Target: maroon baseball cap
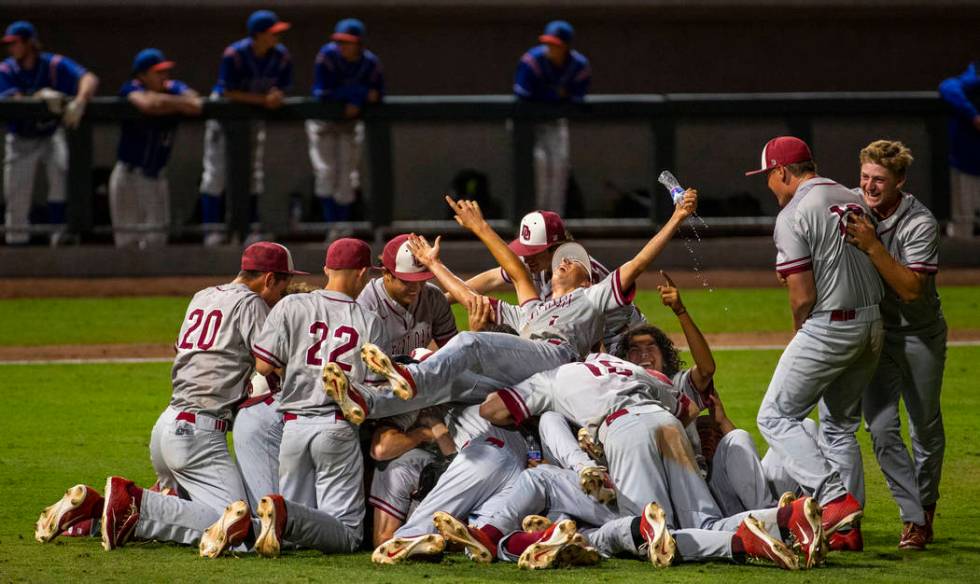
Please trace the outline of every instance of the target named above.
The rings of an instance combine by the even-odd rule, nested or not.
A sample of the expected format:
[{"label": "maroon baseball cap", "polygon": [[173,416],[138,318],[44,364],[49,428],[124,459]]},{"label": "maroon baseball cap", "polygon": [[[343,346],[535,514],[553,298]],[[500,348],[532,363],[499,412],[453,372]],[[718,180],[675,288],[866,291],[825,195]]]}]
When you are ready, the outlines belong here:
[{"label": "maroon baseball cap", "polygon": [[744,174],[748,176],[763,173],[777,167],[809,161],[813,159],[809,146],[803,141],[797,138],[789,136],[779,136],[766,143],[761,155],[761,167],[756,170],[748,171]]},{"label": "maroon baseball cap", "polygon": [[429,271],[415,258],[410,249],[408,243],[410,236],[406,233],[393,238],[385,245],[382,256],[382,263],[386,269],[394,275],[397,279],[410,282],[430,280],[435,275]]},{"label": "maroon baseball cap", "polygon": [[518,237],[509,244],[510,249],[520,257],[524,257],[536,254],[546,250],[552,245],[565,241],[565,226],[560,216],[556,213],[549,211],[535,211],[524,216],[521,221]]},{"label": "maroon baseball cap", "polygon": [[354,238],[342,238],[336,240],[328,247],[325,262],[325,268],[333,270],[372,268],[370,246],[364,241]]},{"label": "maroon baseball cap", "polygon": [[288,249],[280,244],[269,242],[258,242],[247,247],[242,254],[241,269],[247,271],[282,273],[296,275],[308,275],[308,272],[295,270],[292,258]]}]

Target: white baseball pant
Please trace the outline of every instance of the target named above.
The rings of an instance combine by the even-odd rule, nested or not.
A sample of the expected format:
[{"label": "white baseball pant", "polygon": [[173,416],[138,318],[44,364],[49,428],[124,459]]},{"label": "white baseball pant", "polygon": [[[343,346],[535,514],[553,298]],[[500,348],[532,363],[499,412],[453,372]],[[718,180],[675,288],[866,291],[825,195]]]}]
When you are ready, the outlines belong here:
[{"label": "white baseball pant", "polygon": [[749,510],[766,508],[775,506],[777,502],[771,489],[751,435],[743,429],[735,429],[722,437],[717,446],[711,462],[711,472],[708,479],[708,484],[723,514],[730,515]]},{"label": "white baseball pant", "polygon": [[[945,436],[940,404],[940,396],[945,362],[947,329],[944,321],[940,321],[936,329],[928,333],[913,335],[885,335],[884,347],[877,370],[863,397],[863,411],[872,439],[875,454],[892,494],[899,506],[903,522],[913,522],[921,525],[925,521],[923,507],[934,504],[938,500],[945,446]],[[902,438],[898,401],[901,397],[908,413],[912,453],[911,458]]]},{"label": "white baseball pant", "polygon": [[346,121],[340,122],[313,120],[307,120],[305,126],[309,145],[308,150],[315,178],[314,193],[318,198],[333,198],[336,203],[342,205],[352,204],[355,199],[355,191],[360,185],[359,167],[364,139],[364,123],[357,121]]},{"label": "white baseball pant", "polygon": [[949,226],[949,235],[956,237],[972,238],[978,221],[977,215],[980,210],[980,176],[963,172],[955,168],[951,168],[951,220]]},{"label": "white baseball pant", "polygon": [[568,119],[560,119],[535,125],[535,142],[533,150],[535,173],[536,199],[536,208],[554,211],[560,215],[564,215],[568,183],[570,160],[570,148]]},{"label": "white baseball pant", "polygon": [[555,412],[550,411],[540,414],[538,425],[538,432],[545,460],[555,465],[579,473],[583,468],[599,465],[581,449],[568,421],[561,415]]},{"label": "white baseball pant", "polygon": [[266,495],[279,493],[279,453],[283,432],[283,424],[282,415],[277,411],[278,400],[273,399],[272,403],[260,402],[238,411],[234,424],[233,439],[236,460],[243,477],[248,496],[248,502],[252,510],[256,509],[260,499]]},{"label": "white baseball pant", "polygon": [[[862,395],[876,368],[882,345],[883,332],[878,305],[856,309],[854,319],[847,321],[832,321],[830,312],[811,315],[793,338],[780,358],[757,416],[759,430],[771,448],[779,454],[788,474],[822,505],[849,493],[863,503],[864,491],[860,449],[855,434],[859,427],[861,416],[860,403]],[[819,403],[821,413],[820,444],[804,431],[802,422]]]},{"label": "white baseball pant", "polygon": [[65,203],[67,196],[66,186],[67,182],[68,156],[66,138],[63,128],[58,128],[53,135],[41,137],[23,137],[10,133],[5,136],[6,152],[4,162],[5,226],[9,230],[25,229],[25,231],[9,231],[5,233],[6,244],[23,244],[29,241],[30,235],[26,230],[29,226],[29,214],[31,208],[35,174],[38,164],[44,163],[48,185],[48,201],[54,203]]},{"label": "white baseball pant", "polygon": [[[117,162],[110,176],[109,187],[109,200],[111,220],[114,228],[114,238],[116,247],[124,247],[138,245],[156,246],[165,245],[167,241],[170,221],[169,202],[169,185],[165,176],[159,176],[154,178],[145,176],[139,168],[130,166],[122,162]],[[131,231],[126,229],[134,227],[138,229]]]},{"label": "white baseball pant", "polygon": [[[226,136],[220,123],[213,119],[207,121],[205,127],[205,137],[203,161],[203,171],[200,188],[200,192],[214,196],[220,196],[226,188],[227,172]],[[264,170],[263,163],[266,132],[264,121],[256,120],[251,123],[253,153],[252,160],[251,194],[260,194],[264,192]]]}]

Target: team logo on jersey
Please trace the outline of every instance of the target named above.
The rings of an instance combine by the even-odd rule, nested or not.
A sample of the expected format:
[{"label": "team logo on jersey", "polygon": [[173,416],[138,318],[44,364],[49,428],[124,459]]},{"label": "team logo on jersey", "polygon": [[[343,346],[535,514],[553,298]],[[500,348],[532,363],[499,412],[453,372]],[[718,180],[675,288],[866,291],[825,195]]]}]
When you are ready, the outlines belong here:
[{"label": "team logo on jersey", "polygon": [[855,203],[849,203],[845,205],[833,205],[829,208],[830,214],[838,216],[838,226],[841,236],[845,236],[846,234],[847,217],[852,214],[856,216],[864,216],[864,208]]}]

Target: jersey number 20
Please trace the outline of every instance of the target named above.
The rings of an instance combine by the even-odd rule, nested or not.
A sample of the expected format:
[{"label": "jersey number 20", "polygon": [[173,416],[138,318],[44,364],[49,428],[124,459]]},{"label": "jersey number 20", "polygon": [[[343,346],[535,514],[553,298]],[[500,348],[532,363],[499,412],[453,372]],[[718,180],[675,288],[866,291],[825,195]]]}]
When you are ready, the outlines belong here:
[{"label": "jersey number 20", "polygon": [[331,351],[327,357],[327,362],[335,362],[345,372],[351,372],[351,365],[339,360],[342,356],[358,346],[359,336],[358,332],[350,326],[342,325],[335,329],[331,335],[326,323],[317,321],[310,326],[309,332],[315,341],[307,351],[306,365],[323,367],[323,360],[320,356],[322,344],[330,337],[342,342]]},{"label": "jersey number 20", "polygon": [[[180,341],[179,348],[184,350],[192,349],[196,346],[199,350],[209,350],[213,345],[216,339],[217,333],[222,321],[223,316],[221,310],[213,310],[205,317],[203,309],[196,309],[190,313],[188,320],[192,323]],[[200,329],[201,329],[196,338],[196,343],[191,337]]]}]

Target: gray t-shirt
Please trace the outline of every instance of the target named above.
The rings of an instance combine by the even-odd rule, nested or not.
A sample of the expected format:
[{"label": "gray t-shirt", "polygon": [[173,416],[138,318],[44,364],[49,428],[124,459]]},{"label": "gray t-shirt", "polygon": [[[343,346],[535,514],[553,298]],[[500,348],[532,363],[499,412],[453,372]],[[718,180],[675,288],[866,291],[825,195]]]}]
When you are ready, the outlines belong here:
[{"label": "gray t-shirt", "polygon": [[[623,337],[630,327],[645,323],[645,317],[634,304],[631,302],[607,313],[605,319],[602,339],[606,352],[613,354],[619,354]],[[532,281],[539,292],[539,296],[543,302],[550,299],[552,294],[551,274],[550,270],[530,274]],[[590,255],[591,266],[592,284],[597,284],[610,275],[610,270]],[[513,283],[506,271],[500,268],[500,275],[505,282]]]},{"label": "gray t-shirt", "polygon": [[774,240],[777,250],[776,270],[783,277],[812,269],[816,287],[816,301],[812,309],[814,313],[843,309],[863,308],[879,304],[883,295],[883,287],[878,273],[865,253],[845,241],[846,216],[851,213],[871,216],[861,197],[830,179],[816,177],[802,183],[791,200],[777,217],[774,233]]},{"label": "gray t-shirt", "polygon": [[435,341],[438,346],[442,346],[458,332],[451,307],[444,294],[439,288],[431,284],[423,285],[419,295],[409,307],[404,307],[391,298],[384,287],[384,278],[376,278],[367,285],[357,299],[358,304],[378,315],[391,344],[387,352],[392,355],[406,355],[416,348],[427,348],[431,341]]},{"label": "gray t-shirt", "polygon": [[188,307],[175,344],[176,355],[172,370],[173,393],[170,405],[178,409],[194,413],[200,412],[228,421],[233,418],[233,408],[244,396],[245,385],[252,372],[254,362],[251,353],[252,342],[265,321],[269,311],[267,304],[244,284],[231,283],[204,289],[195,294]]},{"label": "gray t-shirt", "polygon": [[545,301],[534,299],[526,302],[519,307],[491,298],[496,322],[509,325],[518,330],[521,337],[530,339],[547,338],[559,338],[571,344],[583,358],[603,337],[605,318],[609,313],[629,304],[635,295],[635,285],[628,290],[623,290],[620,280],[620,273],[618,269],[598,283],[584,288],[578,288],[563,296]]},{"label": "gray t-shirt", "polygon": [[889,288],[885,294],[881,304],[883,323],[887,333],[913,334],[925,332],[945,324],[934,276],[938,272],[939,240],[938,224],[932,213],[911,194],[903,193],[903,197],[896,211],[889,217],[879,222],[877,232],[885,247],[896,261],[915,272],[926,274],[925,287],[921,297],[913,302],[905,303]]},{"label": "gray t-shirt", "polygon": [[278,408],[280,412],[307,415],[325,415],[337,410],[336,404],[327,396],[322,385],[322,367],[329,362],[335,362],[344,370],[352,381],[363,383],[367,370],[360,356],[360,348],[367,341],[383,348],[389,346],[381,321],[374,313],[364,309],[349,297],[339,292],[324,290],[318,290],[307,294],[297,294],[288,296],[278,303],[270,313],[262,330],[252,346],[255,356],[277,368],[285,368]]}]

